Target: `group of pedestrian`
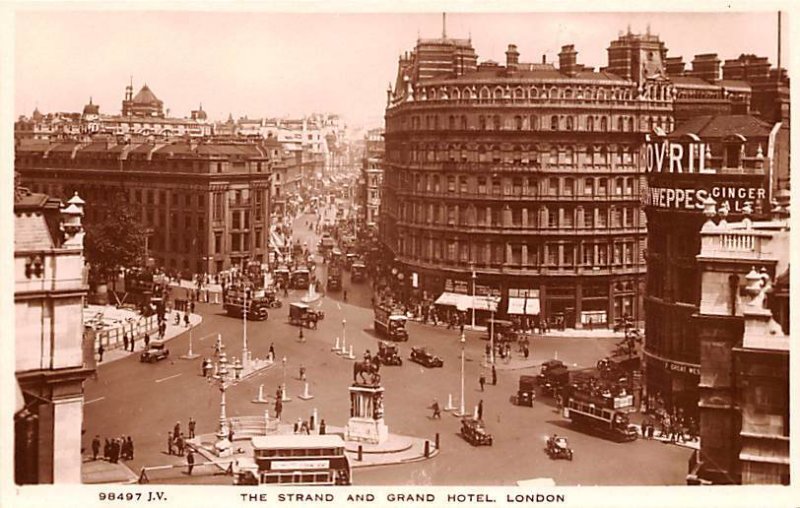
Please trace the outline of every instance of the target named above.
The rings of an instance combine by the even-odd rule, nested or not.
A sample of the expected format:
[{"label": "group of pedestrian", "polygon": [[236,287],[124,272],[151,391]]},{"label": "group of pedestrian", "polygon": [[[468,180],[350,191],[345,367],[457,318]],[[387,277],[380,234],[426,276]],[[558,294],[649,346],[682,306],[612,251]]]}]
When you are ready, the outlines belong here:
[{"label": "group of pedestrian", "polygon": [[[171,455],[185,456],[184,455],[188,448],[187,442],[187,438],[182,431],[180,420],[175,425],[172,430],[168,432],[167,453]],[[191,439],[195,437],[196,421],[190,416],[188,423],[188,439]]]},{"label": "group of pedestrian", "polygon": [[[134,457],[134,444],[131,436],[121,436],[118,438],[106,438],[103,447],[103,458],[109,462],[114,463],[118,463],[120,459],[125,460],[132,460]],[[101,450],[101,443],[100,436],[96,435],[91,443],[93,460],[97,460]]]}]

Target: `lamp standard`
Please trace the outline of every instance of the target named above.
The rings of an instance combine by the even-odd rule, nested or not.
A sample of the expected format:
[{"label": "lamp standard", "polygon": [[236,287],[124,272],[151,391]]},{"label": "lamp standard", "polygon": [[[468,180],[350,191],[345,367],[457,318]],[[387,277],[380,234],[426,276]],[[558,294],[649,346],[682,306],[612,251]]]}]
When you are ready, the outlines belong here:
[{"label": "lamp standard", "polygon": [[343,344],[346,344],[346,319],[342,319],[342,332]]},{"label": "lamp standard", "polygon": [[282,376],[283,380],[282,382],[281,399],[285,398],[286,394],[286,368],[287,358],[284,356],[282,359]]},{"label": "lamp standard", "polygon": [[220,404],[219,427],[216,434],[219,444],[218,449],[222,450],[229,447],[228,439],[229,431],[226,414],[226,390],[229,384],[229,373],[227,356],[223,348],[220,353],[219,356],[216,380],[217,380],[221,395]]},{"label": "lamp standard", "polygon": [[477,275],[473,264],[472,275],[472,314],[471,325],[474,331],[476,323],[475,320],[476,316],[475,301],[476,283]]},{"label": "lamp standard", "polygon": [[248,305],[247,299],[250,289],[246,287],[244,291],[243,304],[243,338],[242,361],[243,365],[247,367],[249,360],[249,354],[247,342],[247,319]]},{"label": "lamp standard", "polygon": [[461,386],[459,416],[465,416],[465,403],[464,399],[465,395],[465,386],[464,388],[465,380],[465,343],[466,341],[465,336],[463,331],[460,336],[461,350]]},{"label": "lamp standard", "polygon": [[491,309],[490,334],[490,351],[489,360],[490,364],[494,365],[495,361],[494,336],[494,326],[495,316],[497,305],[497,301],[492,297],[490,301]]}]

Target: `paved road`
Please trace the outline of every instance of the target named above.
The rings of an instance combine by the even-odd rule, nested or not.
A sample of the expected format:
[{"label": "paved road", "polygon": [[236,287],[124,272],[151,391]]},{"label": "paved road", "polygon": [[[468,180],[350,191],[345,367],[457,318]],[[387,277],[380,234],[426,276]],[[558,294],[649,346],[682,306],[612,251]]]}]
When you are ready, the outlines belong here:
[{"label": "paved road", "polygon": [[[402,367],[384,367],[385,419],[391,432],[429,438],[440,432],[442,453],[431,461],[354,472],[355,484],[511,484],[521,479],[547,476],[564,485],[644,485],[683,484],[689,450],[647,441],[617,444],[575,431],[542,399],[532,408],[514,406],[510,400],[521,374],[535,371],[499,371],[498,385],[478,390],[484,344],[477,333],[467,333],[465,379],[467,408],[484,400],[484,418],[495,437],[494,447],[473,448],[458,436],[459,420],[445,413],[442,420],[431,420],[429,406],[435,397],[443,407],[450,392],[456,398],[460,389],[460,345],[457,331],[410,322],[410,341],[399,346],[406,359],[411,346],[425,344],[445,359],[443,369],[427,369],[406,360]],[[217,427],[220,391],[201,377],[202,355],[212,357],[216,334],[221,333],[230,359],[241,354],[241,320],[225,317],[220,306],[201,304],[196,309],[205,316],[202,324],[193,331],[194,349],[201,357],[191,361],[176,358],[188,349],[188,333],[169,342],[172,359],[155,364],[140,364],[136,355],[98,368],[98,379],[86,381],[84,446],[88,449],[92,436],[132,435],[136,446],[135,460],[129,462],[134,471],[146,465],[182,464],[183,459],[165,454],[167,433],[178,420],[184,429],[190,415],[198,422],[197,433],[213,432]],[[287,357],[286,380],[292,401],[284,406],[284,421],[308,417],[314,407],[330,425],[344,425],[349,415],[348,387],[352,380],[352,363],[330,352],[336,336],[345,336],[359,358],[367,348],[374,353],[378,345],[372,331],[372,312],[363,307],[325,297],[317,304],[327,313],[318,330],[304,330],[306,343],[298,342],[298,328],[288,325],[288,307],[271,311],[269,321],[248,323],[249,346],[255,357],[265,357],[272,342],[278,358]],[[533,341],[532,356],[545,360],[555,355],[571,365],[590,366],[613,346],[613,341],[550,338]],[[261,414],[265,406],[252,404],[261,383],[269,396],[283,379],[284,369],[279,365],[228,390],[228,416]],[[573,462],[549,460],[543,450],[545,437],[555,432],[568,436],[576,455]],[[226,483],[226,477],[187,477],[176,471],[151,476],[151,480],[172,483]],[[313,400],[301,402],[302,382],[297,378],[300,364],[306,365]],[[362,301],[368,293],[369,283],[350,290]],[[291,292],[288,301],[298,301],[304,292]]]}]

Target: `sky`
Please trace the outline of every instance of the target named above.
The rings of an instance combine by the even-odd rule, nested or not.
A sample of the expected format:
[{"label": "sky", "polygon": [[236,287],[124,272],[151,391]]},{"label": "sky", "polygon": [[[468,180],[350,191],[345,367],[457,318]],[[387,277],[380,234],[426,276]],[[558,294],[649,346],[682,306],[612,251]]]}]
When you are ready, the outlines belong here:
[{"label": "sky", "polygon": [[[119,114],[126,84],[133,78],[134,94],[146,83],[174,116],[184,117],[201,104],[212,120],[225,120],[228,116],[253,118],[302,115],[317,112],[340,113],[351,127],[381,126],[386,102],[386,88],[396,77],[398,55],[413,48],[418,37],[440,37],[442,32],[442,12],[404,13],[311,13],[164,11],[96,11],[84,6],[82,11],[17,10],[15,23],[14,76],[15,89],[14,106],[16,116],[29,115],[37,105],[41,112],[80,111],[91,97],[104,114]],[[447,36],[471,39],[480,61],[490,59],[504,63],[507,44],[517,44],[522,62],[538,62],[545,53],[549,62],[556,61],[561,45],[575,44],[579,63],[595,68],[607,65],[606,47],[629,26],[635,34],[649,30],[667,44],[668,56],[682,56],[688,64],[696,53],[717,53],[722,60],[748,52],[767,57],[774,66],[777,61],[777,12],[699,13],[556,13],[447,13]],[[784,16],[782,57],[784,67],[788,61],[788,24]]]}]

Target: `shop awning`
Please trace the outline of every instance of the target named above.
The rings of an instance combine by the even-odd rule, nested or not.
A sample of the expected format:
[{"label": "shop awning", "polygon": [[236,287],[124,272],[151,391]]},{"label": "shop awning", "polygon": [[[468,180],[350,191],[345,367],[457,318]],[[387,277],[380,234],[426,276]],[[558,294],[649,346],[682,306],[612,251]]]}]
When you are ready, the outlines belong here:
[{"label": "shop awning", "polygon": [[473,307],[477,310],[491,311],[495,311],[495,312],[499,310],[499,298],[495,297],[485,296],[475,296],[473,305],[473,297],[469,296],[468,308],[473,308]]},{"label": "shop awning", "polygon": [[452,306],[459,308],[464,308],[464,304],[461,299],[467,296],[465,295],[449,292],[443,292],[437,299],[434,303],[437,305]]},{"label": "shop awning", "polygon": [[540,302],[538,298],[529,298],[511,297],[508,304],[507,313],[511,315],[536,315],[540,314]]}]

